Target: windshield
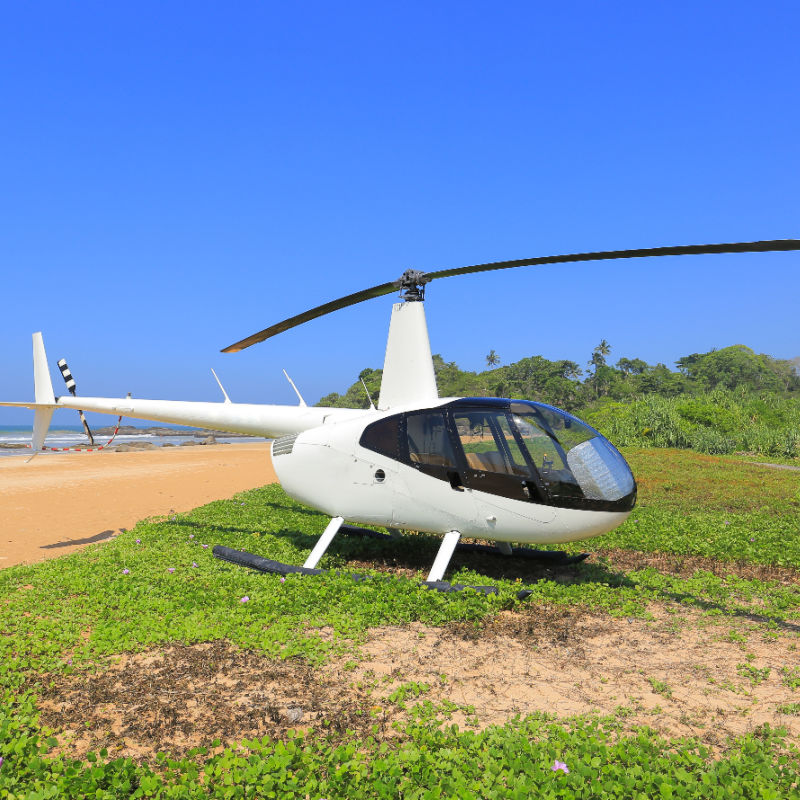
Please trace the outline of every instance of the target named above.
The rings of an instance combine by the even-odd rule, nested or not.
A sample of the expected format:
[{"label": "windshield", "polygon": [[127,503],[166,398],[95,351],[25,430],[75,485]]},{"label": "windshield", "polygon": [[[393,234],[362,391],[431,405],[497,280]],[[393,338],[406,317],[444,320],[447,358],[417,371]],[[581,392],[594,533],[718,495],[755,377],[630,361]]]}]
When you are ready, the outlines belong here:
[{"label": "windshield", "polygon": [[616,501],[628,496],[636,489],[633,475],[621,454],[599,433],[572,415],[548,405],[526,401],[512,401],[503,407],[453,408],[453,420],[464,451],[468,466],[473,470],[540,480],[553,498],[571,498],[604,501]]},{"label": "windshield", "polygon": [[574,495],[577,489],[587,499],[614,501],[629,495],[635,488],[634,477],[621,454],[599,433],[570,414],[548,405],[528,402],[511,402],[509,411],[532,459],[545,483],[553,495]]}]

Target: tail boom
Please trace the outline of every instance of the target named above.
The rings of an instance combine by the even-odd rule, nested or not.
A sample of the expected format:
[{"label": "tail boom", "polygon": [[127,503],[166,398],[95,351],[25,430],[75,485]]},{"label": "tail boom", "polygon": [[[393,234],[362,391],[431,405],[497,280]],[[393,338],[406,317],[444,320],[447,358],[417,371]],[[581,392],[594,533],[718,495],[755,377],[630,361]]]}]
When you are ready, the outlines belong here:
[{"label": "tail boom", "polygon": [[41,332],[33,333],[34,390],[35,402],[0,402],[0,406],[29,408],[35,411],[32,445],[34,455],[41,450],[55,408],[66,408],[112,415],[272,438],[301,432],[329,422],[346,420],[375,412],[358,409],[347,409],[324,407],[292,406],[231,403],[226,393],[224,403],[177,401],[119,398],[78,397],[74,395],[55,398]]},{"label": "tail boom", "polygon": [[51,413],[57,408],[66,408],[138,419],[272,438],[304,431],[328,422],[345,420],[372,413],[368,410],[274,405],[178,401],[121,398],[65,397],[54,398],[54,403],[0,402],[0,406],[32,408],[43,421],[45,412]]}]

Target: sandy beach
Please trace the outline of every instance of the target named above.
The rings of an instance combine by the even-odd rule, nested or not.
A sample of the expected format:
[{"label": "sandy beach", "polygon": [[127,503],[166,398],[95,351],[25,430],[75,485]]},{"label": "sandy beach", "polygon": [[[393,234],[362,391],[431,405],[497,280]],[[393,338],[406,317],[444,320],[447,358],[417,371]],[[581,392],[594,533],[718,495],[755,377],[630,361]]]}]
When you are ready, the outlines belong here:
[{"label": "sandy beach", "polygon": [[74,452],[38,456],[27,465],[22,457],[0,459],[0,569],[21,563],[30,563],[60,556],[95,542],[111,538],[146,517],[185,511],[214,500],[229,497],[238,492],[276,481],[269,457],[269,442],[239,444],[172,447],[135,452]]}]

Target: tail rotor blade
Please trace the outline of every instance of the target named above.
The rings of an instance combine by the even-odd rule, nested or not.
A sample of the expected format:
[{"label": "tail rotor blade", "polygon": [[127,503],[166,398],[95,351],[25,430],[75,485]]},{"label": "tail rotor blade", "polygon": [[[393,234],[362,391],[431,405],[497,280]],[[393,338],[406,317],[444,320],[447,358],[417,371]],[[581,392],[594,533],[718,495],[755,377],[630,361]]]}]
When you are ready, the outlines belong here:
[{"label": "tail rotor blade", "polygon": [[[74,396],[76,396],[76,384],[65,359],[61,359],[57,363],[68,390]],[[78,410],[79,417],[83,426],[85,432],[89,440],[90,444],[94,445],[94,438],[84,414],[83,410]]]}]

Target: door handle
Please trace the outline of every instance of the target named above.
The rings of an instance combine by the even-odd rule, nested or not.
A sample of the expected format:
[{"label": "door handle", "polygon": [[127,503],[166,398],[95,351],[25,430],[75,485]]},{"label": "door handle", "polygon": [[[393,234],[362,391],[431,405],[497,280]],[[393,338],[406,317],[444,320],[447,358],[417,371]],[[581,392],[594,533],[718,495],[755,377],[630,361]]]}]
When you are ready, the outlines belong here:
[{"label": "door handle", "polygon": [[528,480],[523,480],[522,483],[523,489],[529,500],[536,502],[541,502],[541,494],[536,484]]},{"label": "door handle", "polygon": [[458,471],[454,470],[448,470],[446,474],[449,481],[452,489],[459,491],[464,491],[464,487],[463,482],[460,475]]}]

